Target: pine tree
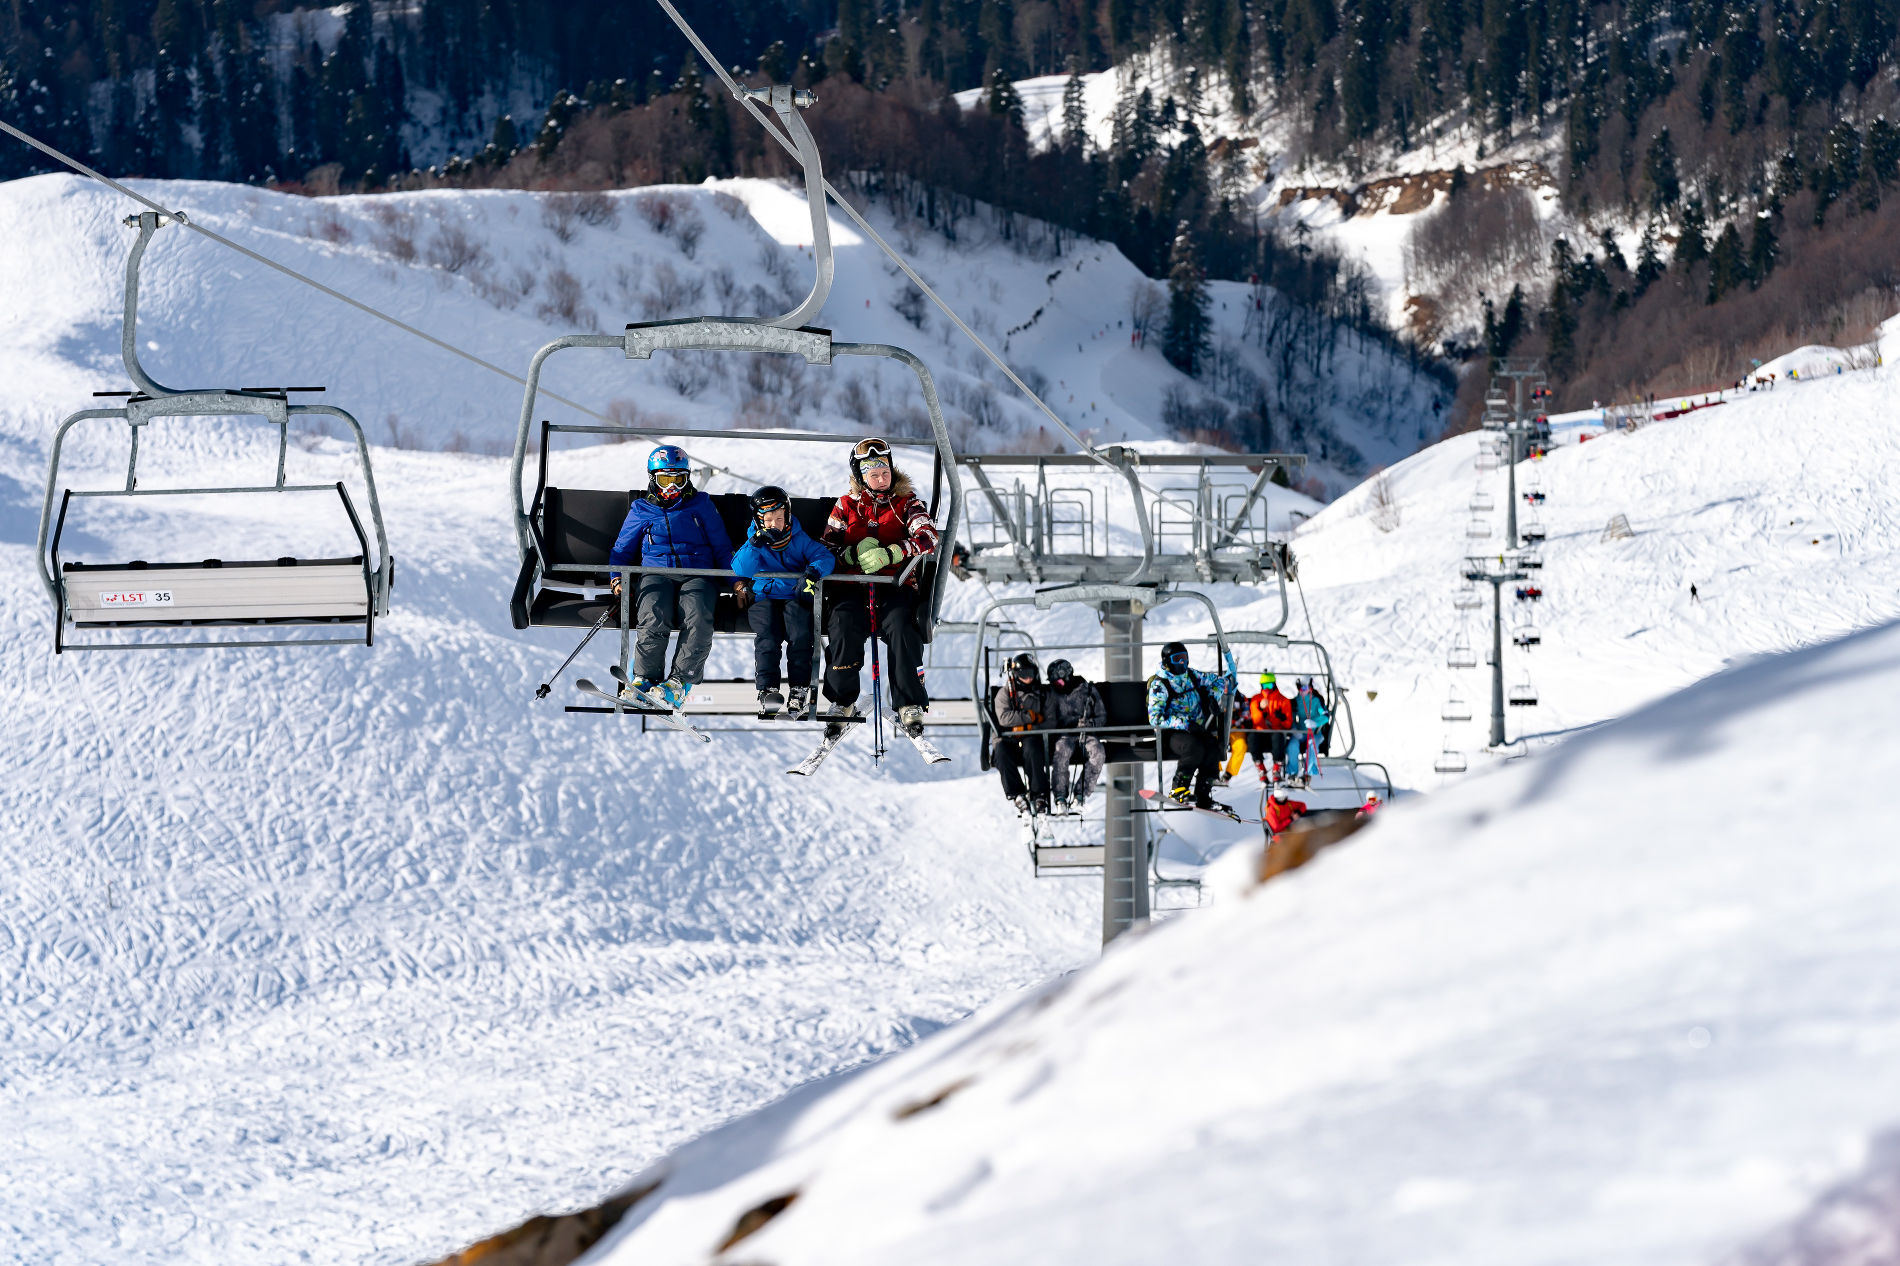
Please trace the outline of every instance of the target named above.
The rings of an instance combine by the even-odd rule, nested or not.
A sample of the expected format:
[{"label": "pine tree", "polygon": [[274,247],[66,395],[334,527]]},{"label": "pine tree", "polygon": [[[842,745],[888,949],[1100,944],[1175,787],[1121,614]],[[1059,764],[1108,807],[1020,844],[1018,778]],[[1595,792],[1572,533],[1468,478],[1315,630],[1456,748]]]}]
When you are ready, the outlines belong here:
[{"label": "pine tree", "polygon": [[1639,240],[1636,264],[1634,273],[1636,294],[1641,295],[1649,285],[1662,276],[1665,270],[1661,257],[1659,242],[1653,221],[1646,224]]},{"label": "pine tree", "polygon": [[1690,198],[1684,205],[1673,262],[1676,266],[1686,269],[1708,257],[1709,251],[1705,213],[1700,198]]},{"label": "pine tree", "polygon": [[1708,303],[1714,304],[1726,293],[1742,286],[1748,279],[1748,268],[1742,239],[1734,224],[1729,222],[1717,237],[1710,255],[1710,275],[1708,287]]},{"label": "pine tree", "polygon": [[1680,180],[1674,148],[1668,128],[1663,128],[1653,140],[1645,157],[1644,172],[1651,188],[1651,207],[1657,211],[1675,205],[1680,196]]},{"label": "pine tree", "polygon": [[1553,373],[1561,377],[1568,375],[1575,365],[1575,334],[1577,321],[1568,284],[1560,275],[1552,286],[1549,303],[1544,315],[1547,339],[1546,358]]},{"label": "pine tree", "polygon": [[1170,363],[1183,372],[1192,375],[1198,371],[1208,345],[1210,300],[1207,294],[1204,274],[1193,236],[1186,222],[1180,222],[1170,257],[1169,278],[1170,307],[1163,351]]},{"label": "pine tree", "polygon": [[1771,208],[1757,213],[1748,247],[1747,270],[1752,286],[1758,287],[1771,273],[1778,260],[1779,250],[1774,224],[1778,212]]},{"label": "pine tree", "polygon": [[1073,69],[1064,87],[1061,110],[1063,128],[1061,142],[1063,149],[1078,156],[1085,155],[1088,149],[1087,120],[1085,97],[1085,84],[1079,72]]}]

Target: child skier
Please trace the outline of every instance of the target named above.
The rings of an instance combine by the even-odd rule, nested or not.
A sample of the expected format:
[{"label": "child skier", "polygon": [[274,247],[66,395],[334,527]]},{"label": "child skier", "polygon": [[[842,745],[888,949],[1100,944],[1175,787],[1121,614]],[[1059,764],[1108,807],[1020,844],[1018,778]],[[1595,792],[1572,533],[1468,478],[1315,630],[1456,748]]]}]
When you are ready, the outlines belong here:
[{"label": "child skier", "polygon": [[998,771],[1005,794],[1021,813],[1029,815],[1049,812],[1047,749],[1043,736],[1033,732],[1044,724],[1048,706],[1041,686],[1039,665],[1027,650],[1010,659],[1007,682],[996,690],[992,701],[999,732],[992,744],[992,762]]},{"label": "child skier", "polygon": [[[742,579],[739,600],[754,634],[755,680],[761,714],[774,715],[789,702],[779,691],[781,646],[785,651],[790,713],[805,716],[813,704],[814,607],[818,580],[834,571],[837,562],[829,550],[809,536],[792,515],[789,495],[780,486],[766,485],[749,497],[752,519],[746,542],[733,554],[732,571]],[[799,580],[760,573],[803,573]]]},{"label": "child skier", "polygon": [[[727,569],[733,556],[729,538],[710,497],[692,487],[689,457],[676,445],[656,447],[648,457],[649,484],[644,492],[634,497],[609,557],[610,564],[662,568]],[[712,641],[715,599],[722,582],[713,577],[642,574],[635,588],[636,638],[633,689],[657,697],[675,711],[684,704],[692,684],[699,681]],[[680,629],[671,675],[665,675],[667,643],[676,612]],[[621,576],[614,572],[613,592],[620,593]]]},{"label": "child skier", "polygon": [[[1107,754],[1102,739],[1092,734],[1063,733],[1054,738],[1052,779],[1056,811],[1079,813],[1103,774]],[[1066,658],[1051,662],[1046,676],[1053,729],[1084,730],[1106,724],[1106,708],[1098,688],[1076,672]],[[1071,801],[1070,763],[1078,747],[1085,753],[1085,764]]]},{"label": "child skier", "polygon": [[1183,805],[1190,801],[1189,782],[1193,781],[1192,803],[1199,808],[1224,808],[1212,801],[1211,790],[1220,761],[1221,745],[1218,730],[1224,714],[1224,700],[1235,684],[1232,661],[1226,674],[1193,670],[1185,644],[1175,641],[1163,646],[1161,670],[1148,680],[1147,700],[1149,723],[1163,733],[1163,757],[1174,756],[1178,762],[1168,796]]}]

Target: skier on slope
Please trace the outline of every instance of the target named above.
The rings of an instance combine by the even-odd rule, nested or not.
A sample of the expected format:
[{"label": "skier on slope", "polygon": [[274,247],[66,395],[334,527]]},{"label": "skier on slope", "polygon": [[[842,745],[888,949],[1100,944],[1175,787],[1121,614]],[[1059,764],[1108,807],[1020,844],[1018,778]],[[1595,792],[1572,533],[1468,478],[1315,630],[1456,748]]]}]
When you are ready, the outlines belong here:
[{"label": "skier on slope", "polygon": [[[710,497],[692,486],[688,455],[676,445],[662,445],[651,451],[647,463],[649,482],[645,492],[634,495],[609,557],[610,564],[660,568],[728,569],[733,552],[728,535]],[[633,690],[654,693],[675,711],[684,704],[691,685],[699,680],[712,642],[715,599],[722,582],[714,577],[641,574],[635,587],[636,636]],[[667,644],[676,613],[680,630],[670,676],[666,672]],[[612,590],[618,595],[622,584],[620,573],[612,572]]]},{"label": "skier on slope", "polygon": [[1040,680],[1040,669],[1033,655],[1024,650],[1009,661],[1007,681],[994,692],[992,703],[999,731],[992,743],[991,754],[1006,796],[1023,815],[1049,812],[1048,757],[1044,736],[1034,732],[1044,724],[1050,710]]},{"label": "skier on slope", "polygon": [[1181,805],[1190,801],[1189,782],[1193,781],[1192,801],[1195,807],[1226,809],[1212,800],[1211,789],[1220,763],[1221,745],[1219,730],[1224,713],[1224,701],[1236,682],[1231,656],[1225,674],[1192,669],[1186,645],[1176,640],[1163,646],[1161,670],[1148,680],[1147,701],[1149,723],[1162,732],[1164,747],[1161,757],[1175,756],[1177,764],[1168,796]]},{"label": "skier on slope", "polygon": [[1320,752],[1324,742],[1324,732],[1331,722],[1331,716],[1310,677],[1299,680],[1297,697],[1293,700],[1294,716],[1294,749],[1289,775],[1300,777],[1303,787],[1310,787],[1312,779],[1320,774]]},{"label": "skier on slope", "polygon": [[[920,566],[912,569],[904,584],[846,584],[831,609],[828,628],[828,665],[823,688],[833,718],[859,716],[860,674],[873,624],[889,650],[887,678],[899,725],[913,738],[921,738],[928,701],[922,670],[923,636],[918,624]],[[822,540],[841,556],[843,573],[897,576],[911,560],[935,552],[940,535],[923,501],[915,495],[910,479],[895,468],[889,443],[869,437],[855,444],[850,457],[851,485],[832,508]],[[827,724],[827,737],[835,738],[845,727],[842,719]]]},{"label": "skier on slope", "polygon": [[[732,571],[742,579],[739,599],[754,635],[756,685],[761,714],[774,714],[788,702],[779,692],[781,645],[785,646],[790,713],[800,717],[811,709],[816,583],[836,569],[836,559],[827,548],[811,538],[791,513],[790,496],[779,486],[765,485],[751,495],[752,522],[746,542],[733,554]],[[760,577],[761,573],[803,573],[799,579]]]},{"label": "skier on slope", "polygon": [[1269,796],[1263,816],[1263,821],[1271,840],[1289,828],[1294,821],[1308,812],[1308,807],[1304,802],[1290,799],[1286,787],[1276,787]]},{"label": "skier on slope", "polygon": [[[1052,750],[1053,786],[1057,809],[1079,813],[1105,771],[1106,749],[1100,737],[1087,733],[1068,733],[1057,735]],[[1075,671],[1067,659],[1057,659],[1050,664],[1047,675],[1048,690],[1045,696],[1050,705],[1050,719],[1055,729],[1083,731],[1106,724],[1106,706],[1097,687]],[[1084,768],[1071,797],[1070,764],[1078,748],[1085,756]]]}]

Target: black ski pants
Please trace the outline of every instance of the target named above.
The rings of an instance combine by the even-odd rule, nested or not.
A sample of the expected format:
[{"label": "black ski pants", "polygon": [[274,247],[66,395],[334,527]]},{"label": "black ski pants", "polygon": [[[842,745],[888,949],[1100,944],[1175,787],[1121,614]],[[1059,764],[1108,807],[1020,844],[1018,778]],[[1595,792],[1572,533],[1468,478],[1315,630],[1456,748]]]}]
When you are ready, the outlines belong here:
[{"label": "black ski pants", "polygon": [[1044,736],[1032,732],[998,736],[992,743],[992,761],[999,773],[1005,796],[1012,800],[1026,792],[1039,799],[1047,794],[1049,760]]},{"label": "black ski pants", "polygon": [[866,645],[871,633],[871,614],[867,599],[875,598],[877,635],[889,650],[882,674],[891,707],[929,706],[922,670],[923,641],[916,622],[917,592],[905,585],[839,585],[847,590],[871,590],[871,594],[851,593],[839,599],[829,612],[827,660],[823,697],[838,705],[856,703],[861,691],[860,675],[866,660]]},{"label": "black ski pants", "polygon": [[780,663],[783,649],[786,668],[785,681],[794,686],[802,687],[811,684],[814,643],[814,617],[810,599],[791,598],[787,599],[755,598],[747,612],[748,623],[754,634],[755,666],[755,688],[761,691],[778,688],[781,684]]},{"label": "black ski pants", "polygon": [[1175,757],[1178,761],[1172,784],[1176,787],[1187,787],[1191,776],[1194,782],[1196,801],[1210,800],[1213,783],[1217,775],[1223,752],[1218,734],[1198,728],[1164,731],[1166,749],[1163,755]]}]

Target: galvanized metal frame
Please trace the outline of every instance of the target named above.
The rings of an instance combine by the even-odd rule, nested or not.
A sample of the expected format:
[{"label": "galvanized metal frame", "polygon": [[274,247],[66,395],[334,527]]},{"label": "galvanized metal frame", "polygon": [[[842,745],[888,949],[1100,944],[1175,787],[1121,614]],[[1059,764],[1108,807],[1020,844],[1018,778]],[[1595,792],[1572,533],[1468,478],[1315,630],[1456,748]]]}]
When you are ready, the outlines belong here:
[{"label": "galvanized metal frame", "polygon": [[[173,217],[146,210],[123,221],[139,231],[126,261],[121,358],[137,390],[129,395],[123,407],[81,409],[62,420],[53,437],[36,543],[36,561],[44,587],[55,606],[55,650],[146,650],[304,645],[373,644],[374,619],[388,614],[394,567],[363,428],[351,414],[335,405],[290,405],[287,393],[321,388],[174,389],[157,382],[142,366],[137,349],[137,311],[140,265],[156,231],[174,222]],[[63,579],[57,566],[58,547],[70,498],[319,492],[336,490],[363,551],[368,614],[363,638],[307,637],[211,641],[66,642],[64,634],[67,612]],[[272,484],[151,489],[138,487],[140,428],[161,417],[258,417],[280,430],[275,480]],[[341,420],[353,435],[377,548],[373,564],[364,528],[344,484],[292,484],[287,481],[288,430],[294,418],[320,415]],[[76,425],[93,420],[119,420],[131,427],[125,486],[118,489],[59,490],[60,465],[66,436]],[[329,622],[286,622],[268,627],[290,629],[320,627]],[[59,500],[57,524],[54,518],[54,501]]]}]

